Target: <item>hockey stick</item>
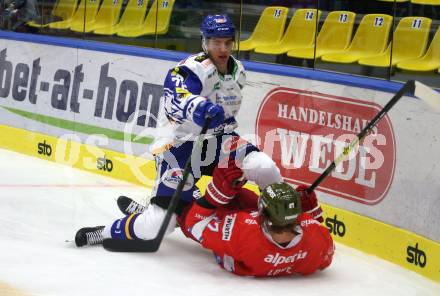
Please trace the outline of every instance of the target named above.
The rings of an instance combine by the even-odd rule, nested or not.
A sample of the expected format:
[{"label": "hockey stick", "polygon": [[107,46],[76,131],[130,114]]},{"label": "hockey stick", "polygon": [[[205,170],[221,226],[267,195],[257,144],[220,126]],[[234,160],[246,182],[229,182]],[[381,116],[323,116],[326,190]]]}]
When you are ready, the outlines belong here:
[{"label": "hockey stick", "polygon": [[378,123],[387,113],[406,93],[410,93],[420,99],[433,108],[438,111],[440,111],[440,94],[429,87],[417,81],[408,80],[391,99],[378,113],[360,133],[356,135],[356,138],[349,145],[345,147],[343,151],[327,168],[314,182],[310,187],[306,189],[306,193],[311,193],[340,163],[348,156],[350,152]]},{"label": "hockey stick", "polygon": [[135,240],[109,239],[104,239],[103,246],[106,250],[118,252],[156,252],[159,248],[164,237],[172,216],[177,206],[182,191],[190,173],[191,164],[194,154],[201,153],[204,138],[203,136],[207,131],[212,118],[207,118],[198,138],[194,144],[192,152],[185,165],[182,177],[171,199],[164,219],[157,235],[154,239],[148,240]]}]

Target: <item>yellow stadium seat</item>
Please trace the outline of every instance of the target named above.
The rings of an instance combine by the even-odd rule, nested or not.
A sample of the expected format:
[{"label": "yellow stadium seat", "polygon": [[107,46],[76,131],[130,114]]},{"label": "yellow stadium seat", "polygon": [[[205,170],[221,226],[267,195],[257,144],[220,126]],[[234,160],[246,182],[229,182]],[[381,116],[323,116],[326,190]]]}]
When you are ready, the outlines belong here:
[{"label": "yellow stadium seat", "polygon": [[[277,55],[285,53],[290,50],[297,48],[308,47],[313,47],[315,41],[316,27],[317,20],[316,19],[316,9],[297,9],[295,12],[282,39],[277,43],[258,46],[253,50],[258,53],[273,54]],[[318,20],[321,13],[319,11]]]},{"label": "yellow stadium seat", "polygon": [[[317,38],[316,54],[316,58],[318,58],[325,54],[337,52],[345,49],[349,46],[352,34],[356,14],[348,11],[333,11],[328,14],[320,31]],[[313,59],[315,56],[315,49],[313,45],[307,47],[299,48],[287,52],[287,56],[305,59]]]},{"label": "yellow stadium seat", "polygon": [[440,5],[440,0],[411,0],[411,3],[415,4],[428,5]]},{"label": "yellow stadium seat", "polygon": [[129,0],[121,17],[118,23],[112,26],[104,27],[94,30],[95,34],[107,35],[111,35],[115,34],[119,31],[125,31],[131,28],[136,28],[141,27],[144,20],[145,16],[147,10],[148,0]]},{"label": "yellow stadium seat", "polygon": [[379,54],[385,51],[388,41],[389,34],[392,23],[392,16],[384,14],[368,14],[363,17],[352,41],[348,49],[335,53],[326,54],[321,57],[322,61],[341,63],[352,63],[357,61],[362,58]]},{"label": "yellow stadium seat", "polygon": [[127,30],[118,30],[117,35],[124,37],[138,37],[144,35],[165,34],[168,32],[172,11],[175,1],[176,0],[155,0],[152,5],[144,21],[140,27],[132,28],[127,28]]},{"label": "yellow stadium seat", "polygon": [[[72,17],[73,16],[76,9],[78,0],[58,0],[54,5],[53,9],[51,13],[52,18],[61,18],[62,20],[66,20]],[[29,26],[37,28],[41,28],[46,27],[52,22],[50,19],[46,21],[43,19],[44,23],[36,21],[30,21],[26,23]]]},{"label": "yellow stadium seat", "polygon": [[406,17],[401,19],[395,30],[393,37],[393,41],[388,47],[385,53],[378,55],[360,59],[358,63],[363,65],[379,67],[390,67],[391,44],[393,45],[392,56],[392,64],[393,66],[402,61],[410,59],[414,59],[422,56],[425,52],[429,36],[429,33],[432,20],[424,17]]},{"label": "yellow stadium seat", "polygon": [[53,22],[49,24],[49,28],[56,29],[67,29],[73,26],[87,26],[87,24],[94,21],[99,7],[99,0],[80,0],[81,2],[78,7],[75,13],[72,17],[68,19],[63,21]]},{"label": "yellow stadium seat", "polygon": [[284,7],[272,6],[274,7],[268,7],[264,9],[260,17],[254,30],[249,38],[243,41],[236,43],[236,50],[238,49],[241,51],[249,51],[255,49],[256,47],[278,43],[279,43],[283,35],[287,18],[288,12],[288,8]]},{"label": "yellow stadium seat", "polygon": [[120,13],[123,0],[103,0],[103,1],[95,17],[94,21],[86,23],[86,25],[80,24],[71,25],[70,30],[80,32],[90,32],[96,29],[106,27],[110,27],[116,24],[119,18]]},{"label": "yellow stadium seat", "polygon": [[401,62],[397,64],[397,68],[404,70],[417,71],[431,71],[435,70],[440,67],[440,26],[436,32],[427,51],[425,55],[417,59],[407,60]]}]

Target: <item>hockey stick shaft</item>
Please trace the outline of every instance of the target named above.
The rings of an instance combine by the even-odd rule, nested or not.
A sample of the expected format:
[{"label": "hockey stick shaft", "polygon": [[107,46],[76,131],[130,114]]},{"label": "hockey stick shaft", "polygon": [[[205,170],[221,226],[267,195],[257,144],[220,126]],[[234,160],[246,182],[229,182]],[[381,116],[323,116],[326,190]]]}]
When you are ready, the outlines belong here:
[{"label": "hockey stick shaft", "polygon": [[342,153],[337,157],[335,159],[317,179],[306,189],[307,193],[311,193],[349,154],[353,148],[357,146],[362,140],[379,122],[396,103],[408,92],[412,94],[415,92],[415,80],[408,80],[390,100],[362,130],[351,143],[345,147]]},{"label": "hockey stick shaft", "polygon": [[410,93],[424,102],[435,110],[440,112],[440,93],[425,85],[420,82],[412,80],[408,80],[383,108],[356,137],[344,150],[314,182],[306,191],[310,194],[349,154],[352,149],[371,131],[386,114],[406,93]]},{"label": "hockey stick shaft", "polygon": [[205,135],[208,129],[209,125],[211,121],[211,118],[207,118],[207,119],[196,142],[194,144],[193,149],[191,155],[187,161],[185,165],[182,177],[172,197],[169,205],[163,222],[157,236],[153,241],[156,241],[157,247],[156,251],[159,247],[162,241],[172,216],[174,214],[182,192],[191,170],[191,163],[193,158],[192,155],[196,154],[200,154],[202,152],[203,140],[204,139],[203,135]]},{"label": "hockey stick shaft", "polygon": [[182,175],[182,179],[180,180],[176,189],[171,199],[163,221],[156,237],[150,240],[127,240],[105,239],[103,243],[104,248],[110,251],[125,252],[156,252],[159,248],[164,237],[169,224],[178,204],[180,197],[191,170],[192,155],[196,153],[201,153],[204,137],[209,127],[212,118],[207,118],[198,138],[194,144],[191,155],[186,162]]}]

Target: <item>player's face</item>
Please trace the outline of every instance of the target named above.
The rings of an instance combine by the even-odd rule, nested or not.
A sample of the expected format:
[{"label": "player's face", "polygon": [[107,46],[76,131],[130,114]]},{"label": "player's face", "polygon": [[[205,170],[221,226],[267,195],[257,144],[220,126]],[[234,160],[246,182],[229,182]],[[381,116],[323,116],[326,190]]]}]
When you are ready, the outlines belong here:
[{"label": "player's face", "polygon": [[211,59],[218,68],[222,72],[227,69],[227,65],[228,61],[233,49],[234,43],[233,38],[210,38],[207,42],[207,49]]}]

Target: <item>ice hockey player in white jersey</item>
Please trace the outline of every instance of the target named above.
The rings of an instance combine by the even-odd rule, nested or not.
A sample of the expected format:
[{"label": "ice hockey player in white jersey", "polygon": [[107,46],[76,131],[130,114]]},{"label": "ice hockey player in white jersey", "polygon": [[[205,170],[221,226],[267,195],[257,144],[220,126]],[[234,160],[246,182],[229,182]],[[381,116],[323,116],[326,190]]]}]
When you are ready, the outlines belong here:
[{"label": "ice hockey player in white jersey", "polygon": [[235,117],[240,108],[242,97],[241,91],[244,86],[246,77],[242,64],[231,55],[235,41],[235,28],[228,15],[208,15],[203,21],[201,28],[203,52],[189,57],[170,69],[165,79],[162,101],[162,121],[161,135],[156,139],[152,152],[155,157],[157,173],[150,204],[143,213],[127,216],[106,227],[79,229],[75,240],[78,246],[101,242],[103,238],[126,239],[152,239],[157,235],[172,196],[175,191],[183,173],[184,166],[191,154],[195,138],[200,132],[208,117],[212,119],[203,146],[203,152],[192,161],[190,174],[181,194],[179,204],[167,230],[168,234],[175,228],[176,216],[180,214],[183,208],[191,202],[193,192],[196,188],[195,184],[202,175],[212,175],[212,171],[222,158],[234,159],[239,163],[247,180],[253,181],[262,188],[282,180],[279,170],[270,157],[263,153],[254,145],[240,137],[234,130],[238,126]]}]

